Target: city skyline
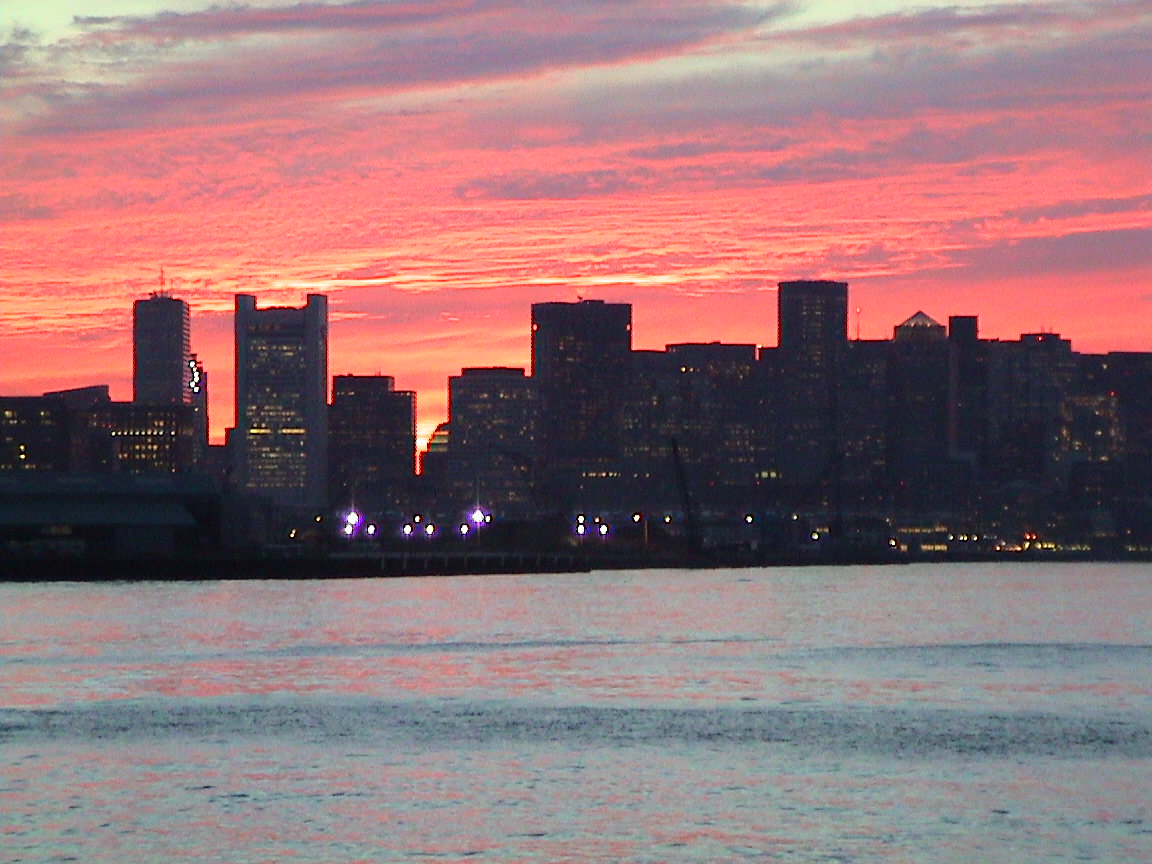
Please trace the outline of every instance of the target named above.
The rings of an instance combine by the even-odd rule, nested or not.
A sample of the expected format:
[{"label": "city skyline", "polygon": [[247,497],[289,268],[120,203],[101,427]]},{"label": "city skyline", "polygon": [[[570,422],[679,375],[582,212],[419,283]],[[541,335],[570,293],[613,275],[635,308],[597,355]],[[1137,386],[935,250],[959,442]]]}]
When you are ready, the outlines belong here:
[{"label": "city skyline", "polygon": [[850,3],[554,3],[526,8],[514,3],[184,3],[108,0],[96,18],[85,4],[11,1],[0,24],[4,149],[0,153],[3,297],[0,313],[0,393],[19,395],[105,382],[119,400],[131,395],[131,303],[162,284],[191,305],[194,347],[209,373],[213,441],[232,423],[231,315],[235,294],[256,293],[265,304],[298,306],[310,292],[330,296],[333,375],[383,372],[419,395],[421,441],[447,413],[446,380],[464,367],[530,365],[529,305],[588,297],[634,305],[636,349],[693,341],[775,344],[778,280],[840,278],[852,284],[849,335],[880,339],[918,309],[941,321],[953,314],[978,314],[986,338],[1049,330],[1071,337],[1079,351],[1151,350],[1152,184],[1147,169],[1152,129],[1152,9],[1147,2],[872,3],[864,13]]},{"label": "city skyline", "polygon": [[[526,311],[524,326],[525,341],[529,343],[528,355],[520,365],[446,364],[450,371],[440,385],[445,399],[429,399],[414,389],[396,385],[396,376],[386,369],[362,373],[351,373],[332,367],[330,358],[335,345],[330,337],[324,347],[328,360],[324,390],[326,405],[331,403],[338,378],[381,377],[392,379],[394,388],[412,391],[415,400],[416,452],[425,452],[434,432],[450,419],[449,403],[452,380],[469,371],[516,371],[533,378],[532,345],[537,326],[532,319],[538,307],[567,308],[601,305],[632,310],[633,305],[625,298],[613,304],[594,298],[584,298],[579,301],[542,301]],[[842,300],[848,311],[839,337],[846,341],[889,342],[895,338],[899,327],[911,318],[925,317],[937,324],[933,316],[919,310],[891,323],[884,332],[873,337],[859,336],[854,328],[852,287],[846,283],[829,280],[787,280],[771,288],[774,297],[785,287],[809,284],[839,286]],[[673,340],[657,346],[632,345],[629,353],[664,352],[701,346],[720,345],[736,349],[751,347],[754,357],[766,349],[779,349],[779,336],[770,344],[759,342],[731,342],[704,335],[698,340]],[[1028,337],[1056,335],[1067,341],[1079,354],[1107,354],[1114,350],[1086,351],[1077,344],[1076,335],[1051,330],[1023,331],[1006,337],[985,333],[982,316],[977,312],[944,316],[944,320],[969,319],[973,328],[978,327],[980,340],[1012,342]],[[107,380],[90,380],[81,373],[54,376],[52,380],[62,382],[56,390],[94,389],[107,390],[115,401],[133,402],[132,381],[135,376],[134,360],[129,356],[129,390],[122,400]],[[236,424],[237,406],[234,402],[224,407],[224,416],[213,416],[209,407],[208,434],[210,443],[222,446],[227,432]],[[296,316],[314,303],[329,300],[324,295],[309,295],[297,306],[261,304],[260,310]],[[232,342],[227,347],[226,365],[209,358],[208,363],[227,368],[235,379],[238,345],[235,311],[231,325]],[[187,307],[183,300],[166,290],[136,299],[132,306],[158,299],[172,301]],[[195,375],[206,375],[213,370],[193,352]],[[0,377],[0,396],[40,396],[53,392],[16,393],[5,390]],[[237,295],[246,304],[262,301],[253,295]],[[429,416],[425,407],[431,401],[437,413]],[[226,391],[233,400],[237,389],[229,386]],[[214,397],[211,404],[220,410],[219,399]],[[134,330],[129,322],[129,339],[131,343]],[[780,312],[774,311],[773,319],[778,324]],[[629,316],[628,331],[635,325]],[[196,316],[193,312],[189,317],[194,324]]]}]

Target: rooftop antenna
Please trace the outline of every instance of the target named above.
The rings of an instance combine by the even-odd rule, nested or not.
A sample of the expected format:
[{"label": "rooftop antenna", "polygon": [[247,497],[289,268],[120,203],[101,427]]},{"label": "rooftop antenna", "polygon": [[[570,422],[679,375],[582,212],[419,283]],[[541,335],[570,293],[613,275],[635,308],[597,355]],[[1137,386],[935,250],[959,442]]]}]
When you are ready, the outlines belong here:
[{"label": "rooftop antenna", "polygon": [[855,331],[855,340],[860,342],[860,319],[862,308],[860,307],[855,307],[856,324]]}]

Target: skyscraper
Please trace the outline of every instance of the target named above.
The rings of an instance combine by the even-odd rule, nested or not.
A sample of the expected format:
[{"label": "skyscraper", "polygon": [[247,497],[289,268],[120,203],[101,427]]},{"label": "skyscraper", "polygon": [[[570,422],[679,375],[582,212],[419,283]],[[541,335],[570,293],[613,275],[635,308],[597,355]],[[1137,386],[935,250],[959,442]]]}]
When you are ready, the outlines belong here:
[{"label": "skyscraper", "polygon": [[327,377],[327,297],[309,294],[306,306],[257,309],[254,295],[236,295],[235,320],[236,427],[232,440],[237,449],[236,465],[241,485],[250,492],[263,496],[281,508],[318,508],[326,503],[328,440],[326,391]]},{"label": "skyscraper", "polygon": [[193,373],[190,334],[190,314],[188,304],[163,292],[154,292],[148,298],[135,301],[133,305],[133,402],[145,404],[190,404],[193,400],[192,383]]},{"label": "skyscraper", "polygon": [[394,377],[379,375],[337,375],[332,378],[332,401],[329,407],[329,462],[331,503],[335,506],[354,506],[374,511],[385,511],[397,508],[410,488],[415,474],[416,398],[415,391],[396,391]]},{"label": "skyscraper", "polygon": [[784,418],[779,439],[779,462],[788,481],[804,484],[819,480],[829,481],[838,472],[842,451],[838,397],[847,345],[847,283],[824,280],[780,281],[778,288],[779,366],[785,389],[779,396]]},{"label": "skyscraper", "polygon": [[536,419],[536,397],[533,379],[525,377],[523,368],[487,367],[463,369],[460,375],[449,377],[449,419],[451,431],[448,444],[449,468],[454,491],[459,501],[481,505],[504,514],[525,514],[531,501]]},{"label": "skyscraper", "polygon": [[890,345],[887,378],[888,395],[887,468],[892,485],[893,500],[896,506],[929,509],[945,506],[948,502],[949,476],[946,470],[949,454],[950,347],[944,326],[922,312],[918,312],[894,328],[894,338]]},{"label": "skyscraper", "polygon": [[619,433],[620,409],[630,369],[632,308],[630,304],[609,304],[599,300],[584,300],[574,303],[552,302],[532,305],[532,371],[540,401],[540,424],[541,453],[545,470],[555,469],[597,472],[619,456]]},{"label": "skyscraper", "polygon": [[819,368],[825,368],[842,354],[847,338],[847,283],[827,280],[782,281],[778,285],[778,343],[782,353],[801,359],[805,364]]}]

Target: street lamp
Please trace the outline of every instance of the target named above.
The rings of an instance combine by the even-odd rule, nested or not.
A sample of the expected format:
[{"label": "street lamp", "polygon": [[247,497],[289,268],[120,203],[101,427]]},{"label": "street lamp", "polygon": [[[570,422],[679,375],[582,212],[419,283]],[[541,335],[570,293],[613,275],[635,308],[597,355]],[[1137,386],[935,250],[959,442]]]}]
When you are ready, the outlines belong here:
[{"label": "street lamp", "polygon": [[643,544],[645,548],[649,545],[649,529],[648,522],[644,517],[644,513],[637,511],[632,514],[632,520],[634,524],[642,524],[643,532]]},{"label": "street lamp", "polygon": [[349,538],[353,537],[362,521],[361,515],[355,510],[351,510],[346,514],[342,531],[345,536]]}]

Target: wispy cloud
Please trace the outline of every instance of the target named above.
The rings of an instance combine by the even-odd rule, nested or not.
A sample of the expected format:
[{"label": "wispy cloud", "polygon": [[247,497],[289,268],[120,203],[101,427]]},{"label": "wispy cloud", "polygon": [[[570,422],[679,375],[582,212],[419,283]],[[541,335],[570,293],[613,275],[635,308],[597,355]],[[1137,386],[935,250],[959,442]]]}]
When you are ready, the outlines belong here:
[{"label": "wispy cloud", "polygon": [[[413,90],[448,88],[536,76],[550,72],[673,55],[753,31],[769,14],[762,9],[724,3],[663,4],[652,0],[628,0],[618,3],[578,0],[544,4],[506,0],[447,1],[426,3],[363,2],[348,4],[305,3],[284,7],[221,6],[184,14],[166,12],[148,17],[79,16],[75,24],[85,32],[65,43],[45,47],[34,57],[27,39],[11,39],[7,52],[23,59],[10,87],[41,110],[25,112],[23,129],[57,132],[73,129],[119,129],[190,120],[189,113],[225,116],[314,99],[359,99]],[[75,74],[72,80],[59,79],[53,71],[65,61]]]}]

